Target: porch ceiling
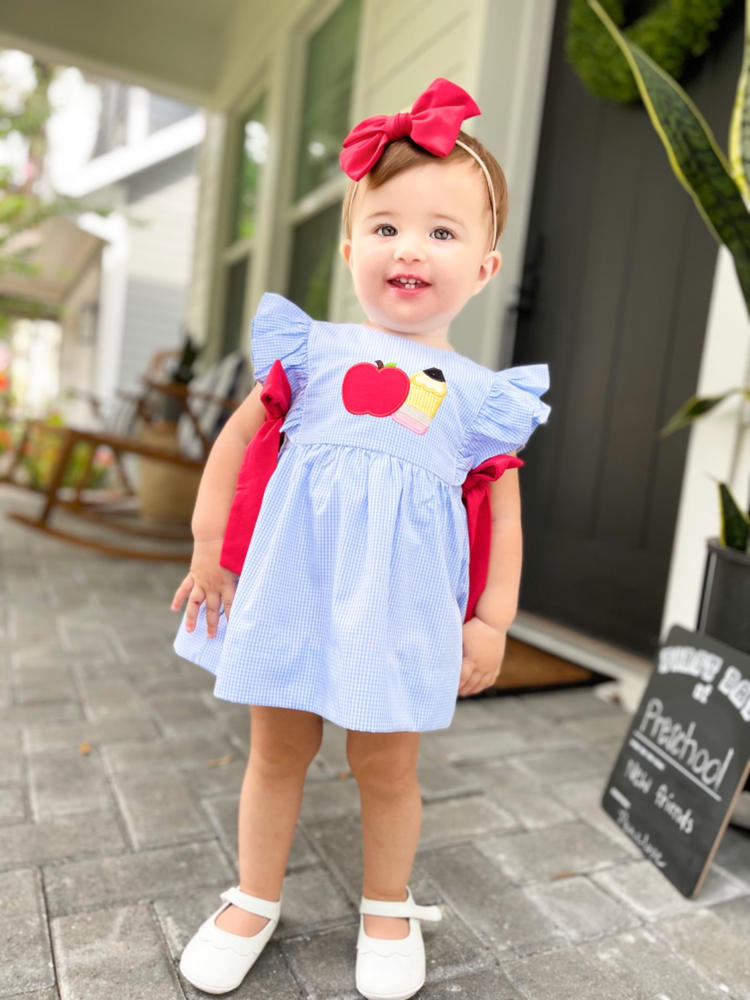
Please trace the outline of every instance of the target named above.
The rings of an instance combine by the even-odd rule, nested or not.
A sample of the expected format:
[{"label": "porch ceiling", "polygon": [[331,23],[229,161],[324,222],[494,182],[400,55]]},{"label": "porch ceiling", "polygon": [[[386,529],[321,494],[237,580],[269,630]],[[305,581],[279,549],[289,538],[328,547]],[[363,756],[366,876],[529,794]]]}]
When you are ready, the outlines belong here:
[{"label": "porch ceiling", "polygon": [[220,106],[218,95],[232,38],[233,22],[240,16],[245,24],[254,7],[261,8],[259,0],[91,0],[14,0],[0,0],[0,47],[17,48],[64,65],[74,65],[87,72],[122,80],[191,103],[211,107]]}]

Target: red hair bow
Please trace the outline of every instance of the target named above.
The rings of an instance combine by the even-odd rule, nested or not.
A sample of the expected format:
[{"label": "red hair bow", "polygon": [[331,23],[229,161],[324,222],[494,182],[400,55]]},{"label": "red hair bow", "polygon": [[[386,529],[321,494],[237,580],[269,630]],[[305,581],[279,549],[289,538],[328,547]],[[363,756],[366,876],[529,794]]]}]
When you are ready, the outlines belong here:
[{"label": "red hair bow", "polygon": [[372,169],[389,143],[406,136],[418,145],[436,156],[446,157],[454,147],[462,123],[465,119],[481,114],[479,107],[465,90],[445,78],[437,78],[415,101],[410,112],[367,118],[354,127],[344,141],[340,157],[340,164],[345,173],[356,182]]}]

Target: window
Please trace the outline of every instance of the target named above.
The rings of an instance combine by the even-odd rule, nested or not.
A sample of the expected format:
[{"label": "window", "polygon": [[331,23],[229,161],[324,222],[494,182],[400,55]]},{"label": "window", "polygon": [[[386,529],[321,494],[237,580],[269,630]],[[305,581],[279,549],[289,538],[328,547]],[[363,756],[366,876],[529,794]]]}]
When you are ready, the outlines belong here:
[{"label": "window", "polygon": [[265,94],[252,107],[242,120],[230,223],[228,227],[229,241],[223,253],[224,311],[222,334],[222,356],[240,346],[243,332],[244,307],[254,252],[257,220],[257,201],[261,177],[267,154]]},{"label": "window", "polygon": [[347,133],[362,0],[344,0],[334,12],[310,38],[307,50],[302,117],[291,214],[293,221],[291,257],[287,296],[318,320],[327,318],[329,293],[333,264],[340,237],[340,213],[345,181],[338,162],[341,144]]}]

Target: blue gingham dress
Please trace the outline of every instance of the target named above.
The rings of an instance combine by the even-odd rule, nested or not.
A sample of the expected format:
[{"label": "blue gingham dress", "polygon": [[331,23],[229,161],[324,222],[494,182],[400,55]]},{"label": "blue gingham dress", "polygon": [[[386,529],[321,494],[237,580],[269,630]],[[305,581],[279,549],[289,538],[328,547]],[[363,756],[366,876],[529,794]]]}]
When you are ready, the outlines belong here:
[{"label": "blue gingham dress", "polygon": [[454,715],[462,658],[462,627],[468,596],[468,534],[460,488],[469,470],[490,457],[522,448],[537,425],[546,422],[550,407],[539,399],[549,386],[548,365],[536,364],[494,372],[454,352],[415,343],[362,325],[317,322],[279,294],[264,294],[252,326],[252,359],[256,379],[263,382],[275,358],[281,360],[292,388],[292,404],[283,424],[284,440],[275,470],[267,486],[228,622],[222,611],[217,637],[207,638],[203,607],[193,634],[181,625],[173,646],[178,654],[215,674],[214,696],[232,702],[298,709],[316,713],[344,728],[374,732],[447,729]]}]

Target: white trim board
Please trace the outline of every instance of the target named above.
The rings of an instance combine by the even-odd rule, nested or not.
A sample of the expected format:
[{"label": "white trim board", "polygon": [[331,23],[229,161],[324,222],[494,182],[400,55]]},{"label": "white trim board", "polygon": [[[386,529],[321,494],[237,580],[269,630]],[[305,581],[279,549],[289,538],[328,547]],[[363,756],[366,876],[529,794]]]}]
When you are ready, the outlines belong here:
[{"label": "white trim board", "polygon": [[511,637],[574,663],[610,677],[625,681],[646,682],[655,665],[647,659],[553,621],[529,612],[519,611],[509,630]]},{"label": "white trim board", "polygon": [[119,147],[92,160],[77,172],[76,176],[60,186],[60,193],[76,198],[82,197],[199,145],[203,140],[205,133],[205,118],[201,111],[155,132],[137,145]]}]

